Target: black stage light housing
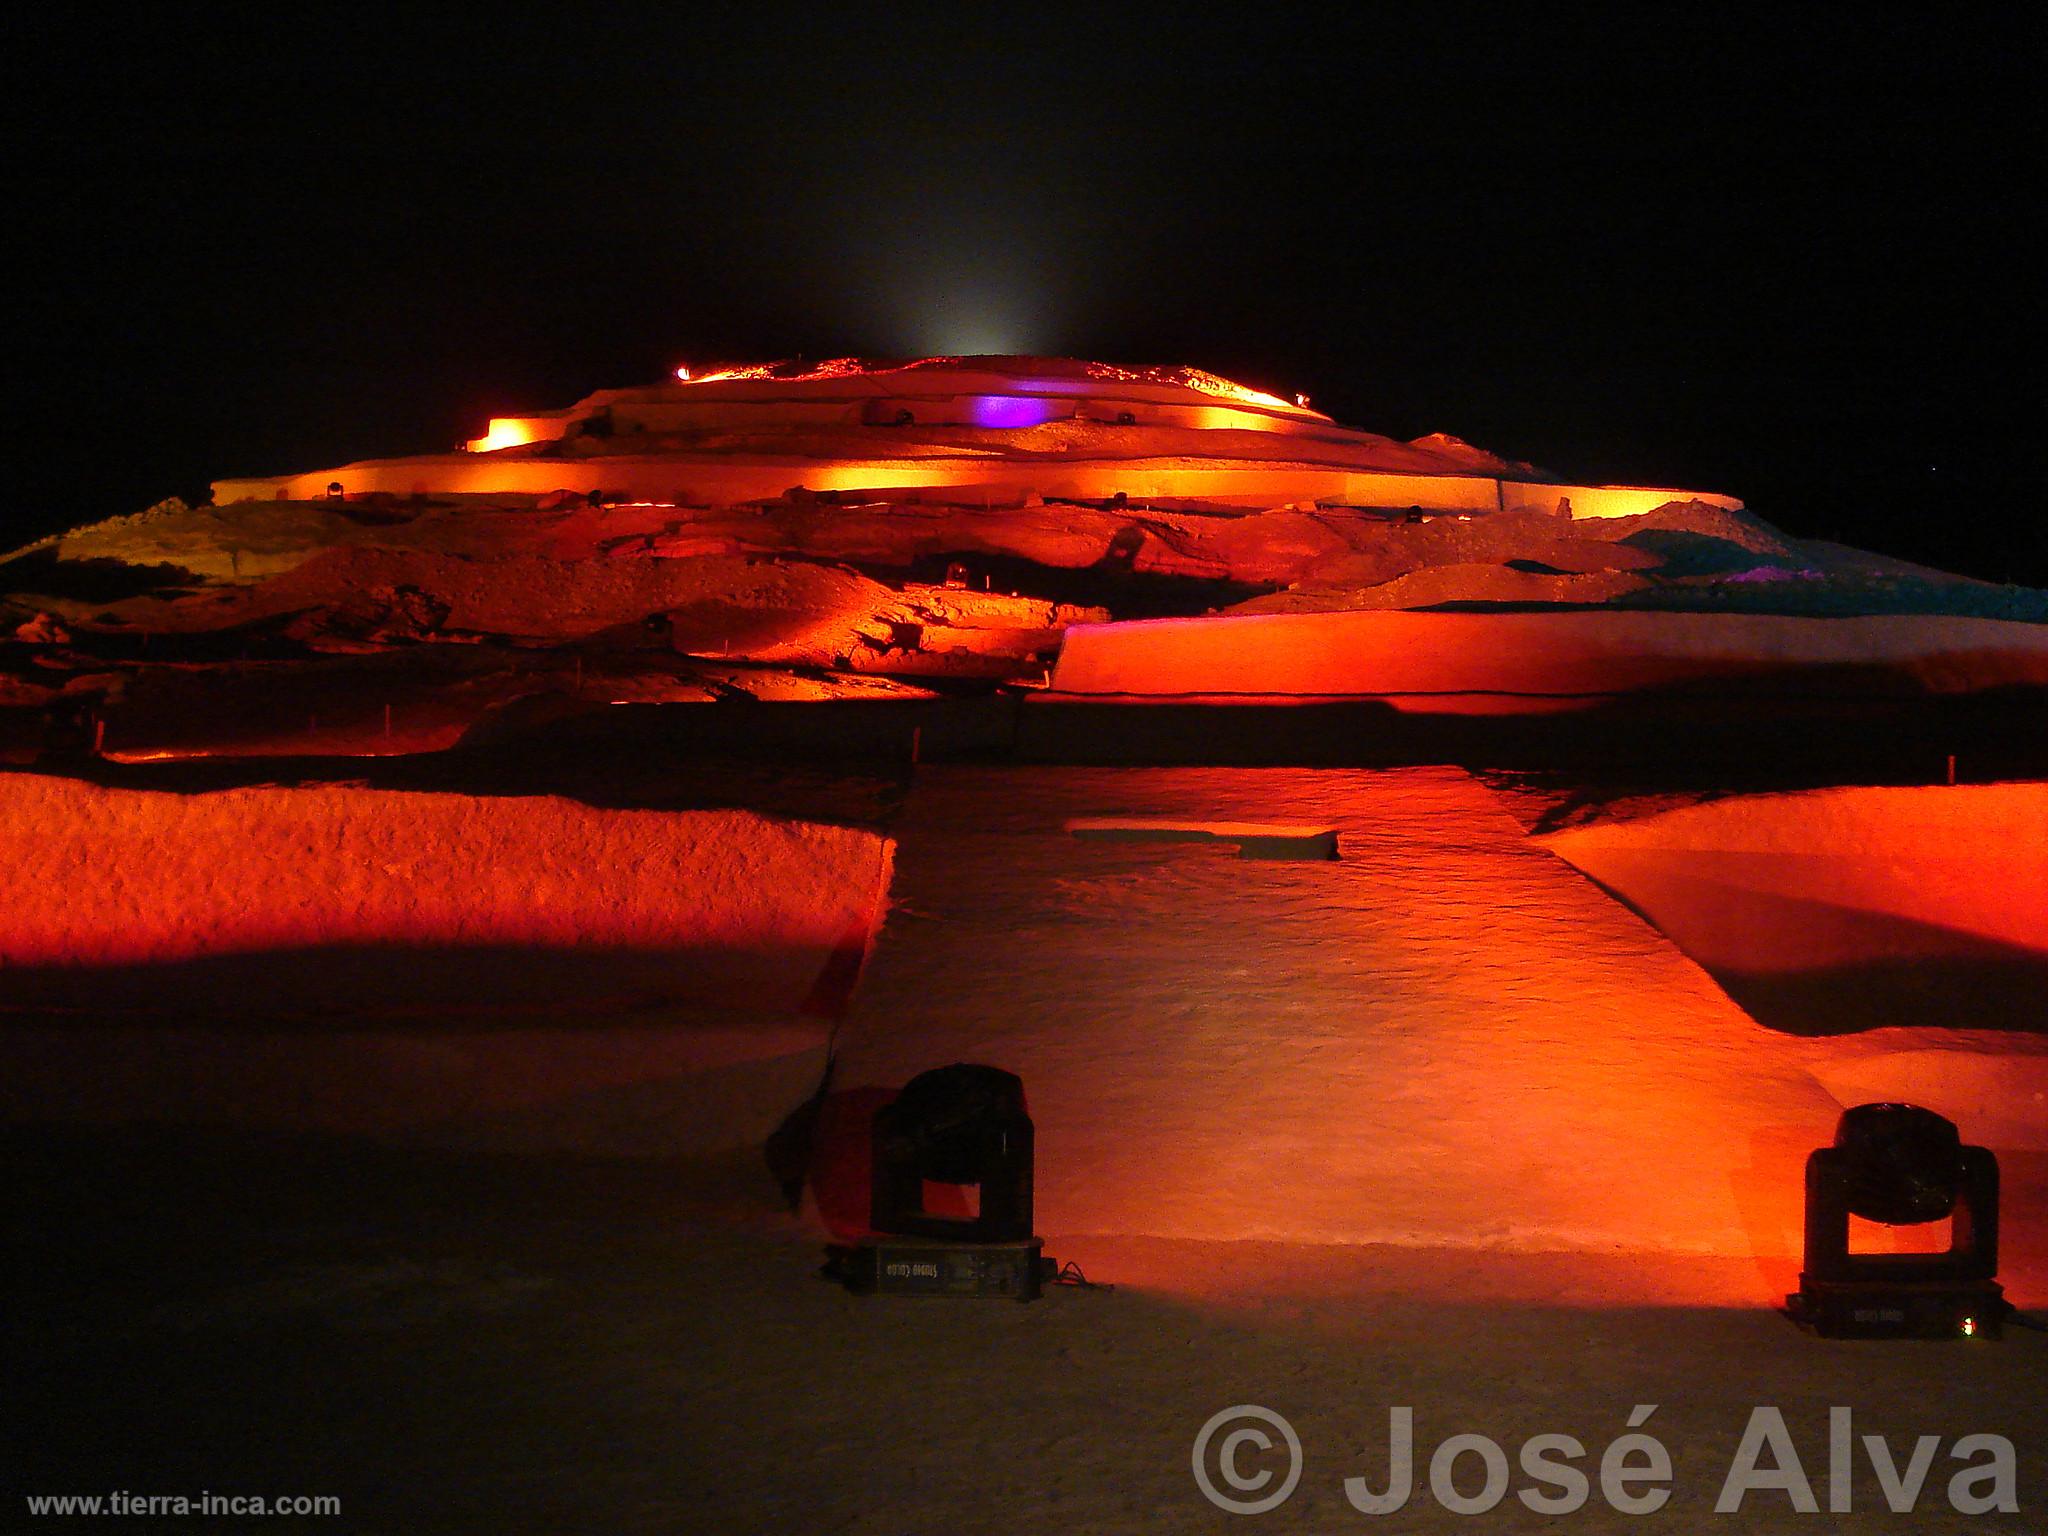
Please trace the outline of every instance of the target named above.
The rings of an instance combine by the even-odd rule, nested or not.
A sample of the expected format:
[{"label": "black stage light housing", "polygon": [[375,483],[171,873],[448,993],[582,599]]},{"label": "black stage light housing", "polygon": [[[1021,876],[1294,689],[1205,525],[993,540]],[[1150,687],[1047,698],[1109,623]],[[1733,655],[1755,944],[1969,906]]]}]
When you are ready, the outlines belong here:
[{"label": "black stage light housing", "polygon": [[[1807,1162],[1804,1261],[1800,1290],[1787,1299],[1792,1316],[1826,1337],[1999,1337],[2006,1304],[1997,1282],[1998,1164],[1989,1149],[1963,1144],[1955,1124],[1931,1110],[1904,1103],[1872,1103],[1844,1111],[1832,1146],[1812,1152]],[[1912,1225],[1952,1218],[1949,1248],[1938,1253],[1856,1254],[1848,1251],[1849,1216],[1888,1225]]]},{"label": "black stage light housing", "polygon": [[[990,1066],[957,1064],[921,1073],[892,1101],[875,1112],[872,1129],[871,1226],[876,1232],[982,1242],[1020,1241],[1032,1236],[1033,1125],[1026,1112],[1022,1081],[1015,1074]],[[961,1218],[927,1213],[922,1190],[926,1182],[979,1187],[977,1215]]]},{"label": "black stage light housing", "polygon": [[[1032,1234],[1034,1134],[1020,1078],[999,1068],[962,1063],[923,1072],[873,1115],[870,1226],[876,1236],[828,1252],[827,1273],[859,1293],[1036,1299],[1049,1275],[1040,1239]],[[927,1182],[978,1187],[978,1207],[972,1216],[943,1215],[926,1210],[923,1188]]]}]

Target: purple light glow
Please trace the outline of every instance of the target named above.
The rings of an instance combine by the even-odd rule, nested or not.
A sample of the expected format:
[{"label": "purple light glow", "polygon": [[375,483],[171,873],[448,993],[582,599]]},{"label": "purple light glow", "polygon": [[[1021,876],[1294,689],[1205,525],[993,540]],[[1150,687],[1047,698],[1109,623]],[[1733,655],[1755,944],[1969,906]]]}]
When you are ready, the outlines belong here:
[{"label": "purple light glow", "polygon": [[1011,395],[982,395],[971,397],[968,403],[969,418],[978,426],[1007,429],[1034,426],[1063,415],[1066,402],[1039,397]]}]

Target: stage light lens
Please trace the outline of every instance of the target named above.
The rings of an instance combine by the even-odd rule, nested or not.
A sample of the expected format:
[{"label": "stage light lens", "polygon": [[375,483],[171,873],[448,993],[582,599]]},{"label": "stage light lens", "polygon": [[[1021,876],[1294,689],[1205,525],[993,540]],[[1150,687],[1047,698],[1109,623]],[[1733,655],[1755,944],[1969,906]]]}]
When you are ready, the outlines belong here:
[{"label": "stage light lens", "polygon": [[1937,1221],[1951,1213],[1962,1178],[1960,1136],[1954,1124],[1931,1110],[1908,1104],[1878,1103],[1853,1107],[1841,1116],[1835,1146],[1849,1156],[1848,1209],[1859,1217],[1888,1225],[1905,1225]]}]

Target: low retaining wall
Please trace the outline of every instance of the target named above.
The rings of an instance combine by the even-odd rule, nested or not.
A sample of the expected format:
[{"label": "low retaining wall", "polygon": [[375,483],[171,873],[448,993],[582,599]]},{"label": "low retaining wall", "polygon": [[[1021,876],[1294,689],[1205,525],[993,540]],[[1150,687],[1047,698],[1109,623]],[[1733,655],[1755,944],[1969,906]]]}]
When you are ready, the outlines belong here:
[{"label": "low retaining wall", "polygon": [[1908,687],[1941,694],[2048,682],[2048,626],[1940,615],[1828,618],[1617,611],[1472,613],[1356,611],[1143,621],[1069,628],[1053,674],[1053,692],[1089,696],[1413,697],[1426,709],[1463,695],[1486,694],[1525,698],[1603,696],[1716,679],[1735,680],[1794,669],[1849,668],[1896,673]]},{"label": "low retaining wall", "polygon": [[[1631,819],[1601,821],[1547,835],[1548,848],[1645,914],[1761,1021],[1786,1032],[1816,1035],[1923,1026],[2006,1031],[2048,1049],[2048,786],[2025,782],[1951,786],[1844,786],[1796,793],[1736,796]],[[2033,1076],[2005,1105],[2025,1104],[2038,1128],[2034,1139],[2002,1144],[2048,1147],[2048,1055],[2036,1055]],[[1938,1070],[1916,1071],[1908,1087],[1936,1109],[1976,1123],[1986,1118],[1978,1098],[1949,1098]]]},{"label": "low retaining wall", "polygon": [[349,495],[601,493],[620,500],[722,505],[774,498],[799,485],[815,492],[855,491],[900,492],[907,501],[928,490],[949,503],[1014,502],[1022,493],[1083,500],[1185,498],[1258,509],[1319,499],[1357,506],[1479,512],[1528,508],[1554,513],[1564,501],[1578,518],[1640,514],[1673,501],[1696,500],[1736,510],[1741,499],[1716,493],[1640,487],[1564,485],[1506,480],[1480,475],[1434,475],[1283,463],[1132,459],[1036,461],[1008,465],[982,457],[819,461],[814,458],[765,458],[722,463],[707,458],[617,455],[583,459],[506,457],[487,452],[369,461],[292,475],[214,481],[213,498],[219,506],[246,500],[316,500],[338,482]]},{"label": "low retaining wall", "polygon": [[891,844],[877,833],[722,811],[603,810],[555,797],[494,797],[321,786],[170,795],[13,772],[0,784],[0,1119],[258,1124],[411,1140],[669,1153],[754,1144],[817,1085],[832,1017],[844,1004],[886,894]]}]

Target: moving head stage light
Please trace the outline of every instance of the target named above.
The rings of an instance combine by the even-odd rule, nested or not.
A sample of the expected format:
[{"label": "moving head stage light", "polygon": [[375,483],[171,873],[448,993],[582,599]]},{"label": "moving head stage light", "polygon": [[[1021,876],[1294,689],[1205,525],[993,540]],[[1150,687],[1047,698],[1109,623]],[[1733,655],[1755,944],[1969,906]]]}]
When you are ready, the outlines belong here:
[{"label": "moving head stage light", "polygon": [[[1026,1111],[1022,1084],[1017,1075],[989,1066],[958,1064],[922,1073],[872,1116],[870,1226],[877,1235],[830,1253],[828,1270],[855,1291],[891,1294],[980,1296],[1035,1300],[1048,1276],[1040,1239],[1032,1234],[1033,1127]],[[946,1193],[967,1209],[957,1216],[928,1208],[931,1186],[953,1186]]]},{"label": "moving head stage light", "polygon": [[[1806,1166],[1805,1256],[1800,1290],[1787,1299],[1792,1318],[1829,1337],[1999,1337],[2007,1305],[1997,1282],[1998,1164],[1989,1149],[1962,1144],[1956,1125],[1929,1109],[1901,1103],[1872,1103],[1846,1109],[1839,1122],[1833,1146],[1812,1152]],[[1849,1217],[1897,1227],[1952,1219],[1947,1251],[1879,1254],[1849,1252]]]}]

